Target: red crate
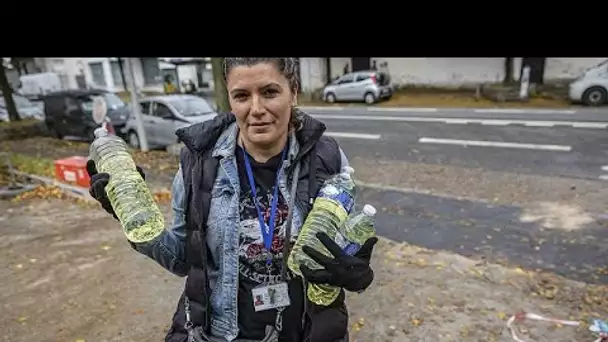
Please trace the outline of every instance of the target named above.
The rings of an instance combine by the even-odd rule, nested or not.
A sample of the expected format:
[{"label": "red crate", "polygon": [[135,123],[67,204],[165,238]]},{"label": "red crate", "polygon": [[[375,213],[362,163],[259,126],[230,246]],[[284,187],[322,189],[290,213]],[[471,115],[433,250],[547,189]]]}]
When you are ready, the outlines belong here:
[{"label": "red crate", "polygon": [[66,183],[73,184],[83,187],[88,188],[90,179],[86,170],[86,166],[88,159],[87,157],[77,156],[73,156],[55,161],[55,177],[59,180]]}]

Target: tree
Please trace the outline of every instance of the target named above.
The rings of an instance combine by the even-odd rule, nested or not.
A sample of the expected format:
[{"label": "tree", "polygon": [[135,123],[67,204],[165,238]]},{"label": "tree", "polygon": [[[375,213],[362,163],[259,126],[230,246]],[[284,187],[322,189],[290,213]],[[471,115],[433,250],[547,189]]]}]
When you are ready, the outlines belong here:
[{"label": "tree", "polygon": [[11,64],[17,71],[19,75],[20,76],[24,74],[28,74],[34,70],[29,70],[27,66],[29,62],[30,63],[34,63],[34,57],[10,57]]},{"label": "tree", "polygon": [[230,107],[227,90],[222,71],[222,66],[223,62],[221,57],[212,57],[211,59],[212,69],[214,81],[214,90],[217,109],[220,112],[230,112]]},{"label": "tree", "polygon": [[504,69],[505,75],[503,81],[503,83],[512,83],[513,81],[513,76],[514,66],[513,68],[514,62],[514,58],[512,57],[505,57],[504,65]]},{"label": "tree", "polygon": [[17,111],[13,97],[13,91],[9,83],[8,79],[6,75],[6,70],[4,66],[3,59],[4,58],[0,57],[0,89],[2,92],[6,106],[6,109],[8,113],[9,119],[12,122],[17,121],[21,121]]}]

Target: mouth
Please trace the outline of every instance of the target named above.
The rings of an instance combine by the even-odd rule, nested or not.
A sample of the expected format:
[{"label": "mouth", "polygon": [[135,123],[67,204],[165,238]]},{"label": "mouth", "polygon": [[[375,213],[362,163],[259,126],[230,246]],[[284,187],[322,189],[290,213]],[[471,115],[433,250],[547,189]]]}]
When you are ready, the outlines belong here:
[{"label": "mouth", "polygon": [[272,125],[272,122],[263,122],[259,123],[250,123],[249,126],[252,127],[258,128],[265,127]]}]

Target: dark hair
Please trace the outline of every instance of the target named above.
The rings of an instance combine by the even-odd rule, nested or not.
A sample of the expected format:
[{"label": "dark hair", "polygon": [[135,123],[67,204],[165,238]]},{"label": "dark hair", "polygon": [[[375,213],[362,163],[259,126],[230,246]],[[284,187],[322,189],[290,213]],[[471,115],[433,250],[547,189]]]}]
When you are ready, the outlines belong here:
[{"label": "dark hair", "polygon": [[[287,79],[291,90],[296,95],[300,87],[300,75],[299,62],[298,58],[290,57],[224,57],[222,65],[222,70],[224,81],[227,82],[227,78],[230,71],[234,68],[240,66],[251,66],[263,63],[270,63],[275,65],[280,73]],[[290,123],[296,130],[300,128],[300,112],[294,108],[290,119]]]},{"label": "dark hair", "polygon": [[275,65],[281,74],[287,78],[292,92],[296,93],[300,87],[300,83],[299,62],[297,58],[291,57],[225,57],[223,60],[223,68],[222,68],[224,80],[227,81],[227,77],[229,73],[234,67],[241,66],[251,66],[263,63],[271,63]]}]

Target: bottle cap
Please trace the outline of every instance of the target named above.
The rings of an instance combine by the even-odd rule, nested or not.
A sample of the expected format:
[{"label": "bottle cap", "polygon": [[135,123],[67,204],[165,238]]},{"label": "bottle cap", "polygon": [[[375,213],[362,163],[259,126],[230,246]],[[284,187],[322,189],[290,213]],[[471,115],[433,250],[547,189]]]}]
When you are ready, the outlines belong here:
[{"label": "bottle cap", "polygon": [[376,214],[376,210],[375,207],[369,204],[365,204],[362,210],[362,212],[367,216],[373,216]]},{"label": "bottle cap", "polygon": [[95,128],[94,134],[96,138],[104,137],[108,135],[108,132],[106,128],[102,126],[96,129]]}]

